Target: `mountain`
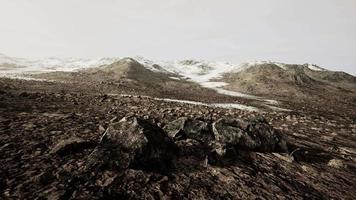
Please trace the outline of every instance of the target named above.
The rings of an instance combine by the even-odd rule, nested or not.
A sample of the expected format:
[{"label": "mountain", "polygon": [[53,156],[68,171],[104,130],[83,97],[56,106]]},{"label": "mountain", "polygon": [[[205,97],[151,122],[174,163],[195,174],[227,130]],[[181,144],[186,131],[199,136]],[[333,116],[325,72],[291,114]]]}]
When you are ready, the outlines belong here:
[{"label": "mountain", "polygon": [[98,83],[111,83],[129,84],[130,87],[145,89],[159,88],[159,90],[167,90],[180,84],[186,87],[190,84],[196,87],[199,85],[204,88],[212,89],[221,94],[233,96],[244,96],[240,92],[251,94],[272,97],[287,97],[292,95],[296,95],[300,98],[318,97],[321,95],[327,95],[340,93],[345,94],[354,93],[356,86],[356,78],[353,76],[344,72],[331,71],[312,64],[289,64],[267,61],[263,61],[244,63],[238,65],[225,62],[216,62],[200,60],[158,61],[147,59],[143,57],[123,58],[109,58],[87,59],[65,58],[49,58],[37,60],[32,60],[20,58],[13,58],[0,54],[0,75],[5,76],[23,76],[23,74],[38,74],[30,76],[35,78],[85,82],[90,81]]},{"label": "mountain", "polygon": [[140,62],[132,58],[127,57],[125,58],[119,59],[110,64],[97,66],[97,67],[82,67],[78,70],[74,71],[60,71],[62,69],[58,68],[59,71],[32,74],[29,77],[42,80],[48,80],[71,83],[77,86],[73,89],[78,88],[80,89],[85,88],[100,93],[104,91],[115,94],[122,93],[128,94],[129,93],[152,96],[157,97],[170,98],[199,101],[211,101],[215,98],[228,101],[231,98],[221,94],[216,94],[216,92],[208,88],[203,88],[197,83],[190,80],[175,71],[170,69],[166,69],[154,63],[148,63],[150,60],[141,60],[144,58],[139,58]]},{"label": "mountain", "polygon": [[268,62],[264,63],[249,63],[241,65],[240,71],[225,73],[221,79],[227,82],[229,84],[225,88],[231,90],[255,94],[271,96],[274,95],[286,96],[291,95],[296,95],[300,97],[307,97],[311,95],[318,95],[323,94],[323,91],[334,92],[355,92],[356,88],[356,77],[343,72],[330,71],[317,66],[308,64],[300,65],[283,64],[279,63]]},{"label": "mountain", "polygon": [[244,63],[237,65],[224,62],[213,62],[193,60],[187,60],[171,62],[150,62],[139,60],[147,68],[152,68],[153,64],[160,67],[157,69],[163,69],[162,73],[168,72],[179,75],[190,81],[198,83],[203,87],[213,89],[219,93],[233,96],[246,97],[243,93],[264,96],[271,98],[287,97],[296,96],[301,99],[311,98],[318,99],[322,97],[327,99],[332,98],[337,98],[344,99],[350,95],[354,97],[356,92],[356,77],[344,72],[331,71],[313,64],[289,64],[267,61],[263,61]]}]

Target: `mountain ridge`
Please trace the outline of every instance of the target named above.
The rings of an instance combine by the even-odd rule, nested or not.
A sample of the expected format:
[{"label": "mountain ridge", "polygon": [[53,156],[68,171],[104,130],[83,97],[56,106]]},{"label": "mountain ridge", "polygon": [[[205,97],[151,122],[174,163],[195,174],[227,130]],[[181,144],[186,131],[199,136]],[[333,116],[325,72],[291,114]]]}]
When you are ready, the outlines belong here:
[{"label": "mountain ridge", "polygon": [[[29,66],[34,67],[37,65],[40,69],[44,65],[48,65],[48,68],[58,67],[58,71],[65,70],[70,70],[71,66],[73,71],[82,68],[98,67],[102,65],[108,65],[113,63],[121,59],[130,57],[116,57],[82,58],[66,57],[68,58],[52,57],[40,59],[32,59],[13,57],[8,56],[4,54],[0,53],[0,64],[12,64],[18,66]],[[148,67],[155,65],[173,65],[178,64],[188,66],[205,66],[214,65],[221,66],[223,65],[229,69],[234,68],[238,68],[242,66],[252,66],[264,64],[274,64],[281,67],[293,65],[307,65],[311,70],[320,71],[333,71],[331,70],[322,68],[317,65],[308,63],[302,64],[290,64],[279,62],[265,61],[261,61],[243,62],[239,64],[232,63],[224,61],[211,61],[199,59],[188,59],[168,61],[164,61],[149,59],[145,58],[141,56],[133,56],[131,58],[136,60],[142,64]]]},{"label": "mountain ridge", "polygon": [[[62,80],[69,81],[82,81],[93,80],[97,83],[108,83],[131,82],[130,87],[155,88],[171,88],[180,84],[185,85],[185,89],[189,84],[197,84],[204,88],[212,89],[221,94],[240,97],[245,93],[270,97],[277,96],[283,96],[288,97],[292,95],[296,95],[303,98],[316,97],[326,94],[330,91],[334,94],[342,93],[342,95],[350,93],[355,93],[356,87],[356,77],[344,72],[340,72],[328,70],[313,64],[287,64],[278,62],[264,61],[257,61],[244,63],[237,65],[226,62],[196,60],[166,61],[155,61],[147,59],[143,57],[107,58],[90,60],[81,60],[70,58],[68,62],[64,59],[59,61],[53,57],[48,60],[38,61],[21,60],[20,58],[11,58],[6,57],[6,59],[0,59],[0,76],[9,76],[19,74],[29,74],[33,78]],[[21,64],[25,66],[28,61],[28,66],[19,67]],[[20,59],[20,65],[16,63]],[[8,61],[6,63],[1,61],[2,60]]]}]

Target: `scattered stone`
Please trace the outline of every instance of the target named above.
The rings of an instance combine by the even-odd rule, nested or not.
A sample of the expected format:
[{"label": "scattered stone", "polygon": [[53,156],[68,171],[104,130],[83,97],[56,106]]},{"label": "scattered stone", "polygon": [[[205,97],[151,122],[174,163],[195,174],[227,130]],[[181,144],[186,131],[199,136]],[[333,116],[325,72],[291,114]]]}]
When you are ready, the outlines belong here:
[{"label": "scattered stone", "polygon": [[321,140],[325,141],[330,142],[336,139],[332,136],[328,136],[324,135],[325,136],[321,136]]},{"label": "scattered stone", "polygon": [[88,141],[75,137],[73,137],[68,139],[59,141],[53,148],[50,152],[52,154],[57,154],[61,156],[66,156],[66,155],[75,153],[80,152],[86,149],[94,148],[96,144],[96,143],[92,141]]},{"label": "scattered stone", "polygon": [[21,126],[26,130],[32,130],[37,126],[35,124],[31,123],[26,123]]},{"label": "scattered stone", "polygon": [[110,121],[110,123],[114,123],[118,121],[118,117],[117,116],[113,117]]},{"label": "scattered stone", "polygon": [[33,181],[38,184],[45,185],[46,185],[52,182],[55,178],[51,172],[43,172],[33,178]]},{"label": "scattered stone", "polygon": [[327,165],[331,167],[339,169],[344,168],[347,166],[345,165],[344,165],[343,161],[339,159],[331,159],[328,163]]},{"label": "scattered stone", "polygon": [[294,158],[288,154],[274,153],[273,154],[273,155],[286,162],[291,163],[294,161]]},{"label": "scattered stone", "polygon": [[43,113],[43,116],[50,118],[57,118],[61,119],[65,118],[70,117],[71,114],[54,113]]},{"label": "scattered stone", "polygon": [[331,136],[337,136],[339,135],[335,132],[333,132],[332,131]]},{"label": "scattered stone", "polygon": [[97,185],[99,185],[101,187],[106,187],[112,183],[118,175],[118,174],[112,171],[105,171],[105,172],[100,175],[102,175],[97,181]]},{"label": "scattered stone", "polygon": [[98,129],[99,133],[103,134],[104,133],[106,129],[101,125],[99,125]]},{"label": "scattered stone", "polygon": [[[56,92],[52,94],[40,91],[38,86],[38,93],[31,93],[27,98],[20,98],[11,91],[1,96],[1,117],[0,122],[1,139],[0,196],[6,199],[93,199],[239,199],[278,198],[315,199],[356,199],[353,185],[355,178],[352,162],[355,156],[352,130],[356,127],[349,124],[355,123],[354,118],[347,119],[342,109],[324,113],[327,119],[335,119],[334,125],[303,117],[297,116],[298,125],[294,125],[292,113],[290,122],[285,119],[288,114],[264,113],[275,128],[281,128],[282,123],[287,125],[291,140],[287,142],[290,150],[301,149],[292,154],[274,153],[278,149],[273,141],[260,145],[257,141],[269,139],[270,132],[264,122],[241,121],[236,125],[225,122],[231,130],[241,131],[243,136],[249,136],[256,146],[245,150],[239,146],[241,141],[225,136],[219,139],[215,138],[211,122],[217,122],[222,116],[230,120],[253,118],[257,114],[233,109],[208,108],[201,106],[179,104],[171,102],[159,102],[145,97],[139,101],[135,98],[111,97],[101,103],[97,94],[103,91],[97,91],[93,94],[84,90],[77,100],[80,106],[74,106],[71,102],[75,95],[64,97],[65,93]],[[133,136],[119,142],[111,137],[110,120],[115,116],[119,117],[111,123],[118,123],[122,116],[132,116],[149,120],[153,126],[163,127],[182,116],[189,117],[183,126],[190,126],[192,130],[184,132],[186,139],[175,140],[164,134],[172,146],[176,146],[179,150],[171,154],[172,167],[166,174],[160,168],[165,165],[160,159],[168,148],[153,148],[148,144],[153,142],[143,132],[162,133],[159,129],[151,131],[137,119],[139,128],[138,134],[128,125],[120,128]],[[60,157],[49,154],[60,139],[78,136],[84,140],[97,141],[100,135],[105,135],[100,145],[96,144],[97,157],[93,151],[86,150]],[[345,169],[337,170],[326,165],[334,158],[342,159],[343,165],[348,165]],[[202,131],[198,128],[206,122],[208,133],[212,139],[201,139]],[[338,134],[335,142],[324,142],[319,139],[324,135],[330,136],[334,132]],[[214,154],[223,156],[217,158],[217,164],[220,160],[229,165],[212,166]],[[305,108],[299,108],[302,113],[308,116],[316,110]],[[92,170],[84,170],[91,160],[94,164]],[[28,123],[36,125],[27,130],[22,125]],[[268,146],[268,151],[258,149],[257,145]],[[117,171],[121,163],[127,164],[122,171]],[[319,131],[311,131],[310,127],[323,128]],[[54,179],[48,178],[46,172],[53,174]],[[207,102],[217,101],[221,99],[209,98]],[[50,85],[54,89],[60,91],[61,87]],[[147,169],[146,163],[156,167]],[[122,92],[114,87],[111,92]],[[296,108],[300,107],[291,104],[287,107]],[[343,130],[339,129],[339,124],[344,124]],[[224,126],[221,127],[218,132],[224,132]],[[133,145],[132,141],[137,141],[138,146]],[[92,131],[83,134],[87,128]],[[223,141],[233,141],[228,145]],[[75,90],[82,88],[78,87],[69,88]],[[186,122],[193,121],[193,126]],[[290,142],[297,146],[292,148]],[[52,148],[47,148],[54,142]],[[232,145],[235,141],[239,145]],[[131,93],[142,92],[138,90]],[[29,84],[25,87],[33,87]],[[126,121],[132,120],[128,117]]]},{"label": "scattered stone", "polygon": [[318,174],[317,171],[310,166],[302,165],[301,167],[303,171],[304,171],[312,175],[316,176]]}]

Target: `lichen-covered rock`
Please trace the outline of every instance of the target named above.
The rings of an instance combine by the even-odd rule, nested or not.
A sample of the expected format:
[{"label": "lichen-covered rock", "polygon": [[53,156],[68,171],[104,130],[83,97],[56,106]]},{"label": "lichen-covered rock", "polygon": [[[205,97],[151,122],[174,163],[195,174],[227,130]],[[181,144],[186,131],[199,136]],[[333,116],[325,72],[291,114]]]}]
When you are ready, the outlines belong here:
[{"label": "lichen-covered rock", "polygon": [[246,130],[246,131],[249,135],[254,141],[256,145],[252,150],[253,150],[261,152],[288,152],[286,135],[277,130],[272,126],[268,123],[266,119],[262,117],[257,117],[249,122],[248,126]]},{"label": "lichen-covered rock", "polygon": [[110,125],[103,135],[99,144],[92,153],[89,158],[87,168],[98,167],[113,168],[121,170],[129,168],[149,170],[166,171],[170,166],[176,150],[175,145],[171,139],[164,133],[164,131],[157,126],[151,124],[146,121],[133,117],[129,118],[124,118],[117,122]]},{"label": "lichen-covered rock", "polygon": [[[186,148],[195,148],[195,151],[191,151],[189,156],[181,153],[182,157],[202,161],[206,158],[207,156],[210,164],[214,164],[223,163],[223,160],[236,160],[236,156],[244,154],[248,154],[248,152],[287,152],[286,137],[275,129],[262,117],[258,117],[250,121],[246,121],[238,119],[229,119],[223,118],[218,120],[211,124],[204,121],[196,120],[182,117],[165,125],[163,129],[164,129],[169,137],[176,141],[179,147],[181,152],[185,152]],[[189,146],[185,147],[183,144],[187,143],[178,143],[183,140],[193,140],[199,142],[199,145]],[[198,155],[201,150],[205,151],[202,155]]]},{"label": "lichen-covered rock", "polygon": [[238,146],[241,148],[253,149],[256,144],[244,129],[245,124],[244,123],[237,120],[219,119],[219,120],[213,123],[212,128],[214,135],[216,141],[221,144],[232,146]]},{"label": "lichen-covered rock", "polygon": [[195,140],[203,143],[207,143],[212,140],[214,139],[213,135],[210,130],[209,127],[208,123],[198,120],[189,119],[185,117],[182,117],[169,123],[163,128],[166,132],[168,136],[175,140],[187,139],[187,138]]},{"label": "lichen-covered rock", "polygon": [[268,124],[266,120],[262,118],[257,118],[249,122],[244,121],[240,120],[222,119],[217,121],[212,124],[212,128],[214,135],[215,139],[214,148],[218,154],[225,154],[225,149],[232,147],[237,150],[243,150],[263,152],[286,152],[287,150],[286,140],[285,136]]},{"label": "lichen-covered rock", "polygon": [[338,159],[331,159],[328,163],[327,165],[331,167],[337,168],[338,169],[345,168],[346,166],[343,162],[342,160]]}]

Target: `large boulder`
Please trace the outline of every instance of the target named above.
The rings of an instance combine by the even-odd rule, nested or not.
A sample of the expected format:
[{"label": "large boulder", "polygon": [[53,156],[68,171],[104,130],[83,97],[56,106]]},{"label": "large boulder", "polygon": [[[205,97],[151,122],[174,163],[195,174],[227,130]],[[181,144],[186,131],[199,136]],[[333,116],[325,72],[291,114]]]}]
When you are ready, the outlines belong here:
[{"label": "large boulder", "polygon": [[219,120],[215,122],[212,124],[212,128],[214,135],[215,141],[218,143],[226,145],[235,146],[239,146],[242,148],[253,148],[256,144],[245,130],[247,126],[246,122],[237,120],[225,119],[219,119]]},{"label": "large boulder", "polygon": [[241,120],[237,120],[221,119],[217,121],[212,124],[212,128],[217,146],[224,148],[228,147],[232,147],[237,150],[242,150],[262,152],[286,152],[287,150],[286,139],[284,135],[270,125],[268,123],[263,117],[258,117],[248,122]]},{"label": "large boulder", "polygon": [[281,152],[285,153],[288,152],[287,143],[287,139],[286,135],[282,133],[269,124],[265,118],[261,117],[257,117],[249,122],[249,124],[246,130],[253,140],[255,141],[256,145],[252,150],[260,152]]},{"label": "large boulder", "polygon": [[[208,157],[209,163],[214,164],[220,163],[224,160],[235,160],[236,156],[240,156],[255,152],[287,152],[286,139],[284,135],[270,125],[268,123],[263,117],[257,117],[253,120],[247,121],[239,119],[220,119],[211,124],[203,121],[191,119],[185,117],[181,117],[165,125],[163,128],[169,137],[175,141],[180,150],[180,157],[182,157],[204,162],[205,156]],[[192,143],[191,139],[199,143]],[[204,154],[198,153],[204,151]],[[187,145],[191,143],[195,145]]]},{"label": "large boulder", "polygon": [[192,139],[202,143],[207,143],[213,140],[214,138],[213,134],[209,128],[209,124],[203,121],[197,120],[189,119],[185,117],[182,117],[169,123],[163,127],[168,136],[176,141],[184,139]]},{"label": "large boulder", "polygon": [[136,169],[160,171],[161,172],[165,171],[171,166],[171,162],[175,154],[176,148],[174,143],[165,133],[161,128],[146,121],[133,117],[128,118],[124,118],[117,122],[110,125],[103,135],[99,144],[91,154],[88,161],[87,168],[99,167],[102,168],[112,168],[120,170],[131,168]]}]

